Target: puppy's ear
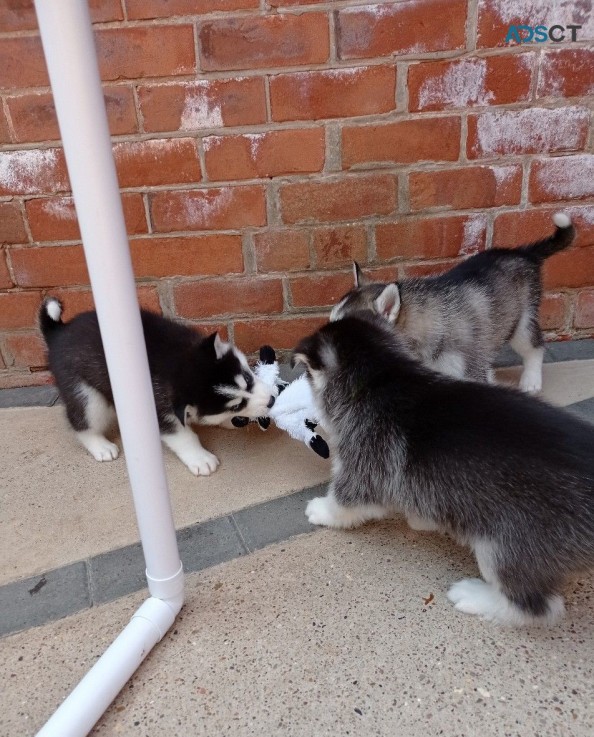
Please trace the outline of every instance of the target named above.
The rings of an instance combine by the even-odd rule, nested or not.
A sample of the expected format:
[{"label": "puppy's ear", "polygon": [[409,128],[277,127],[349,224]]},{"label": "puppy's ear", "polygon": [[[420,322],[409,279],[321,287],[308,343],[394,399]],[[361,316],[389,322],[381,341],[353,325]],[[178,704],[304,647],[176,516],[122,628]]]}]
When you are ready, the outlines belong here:
[{"label": "puppy's ear", "polygon": [[217,360],[221,359],[223,355],[227,352],[228,348],[228,344],[223,341],[222,340],[217,332],[210,334],[205,340],[203,344],[205,348],[213,350]]},{"label": "puppy's ear", "polygon": [[398,317],[401,305],[400,292],[397,284],[391,283],[386,286],[378,297],[374,302],[374,306],[377,313],[386,319],[393,325]]},{"label": "puppy's ear", "polygon": [[370,282],[364,275],[359,264],[355,261],[353,261],[353,268],[354,284],[355,288],[363,287]]}]

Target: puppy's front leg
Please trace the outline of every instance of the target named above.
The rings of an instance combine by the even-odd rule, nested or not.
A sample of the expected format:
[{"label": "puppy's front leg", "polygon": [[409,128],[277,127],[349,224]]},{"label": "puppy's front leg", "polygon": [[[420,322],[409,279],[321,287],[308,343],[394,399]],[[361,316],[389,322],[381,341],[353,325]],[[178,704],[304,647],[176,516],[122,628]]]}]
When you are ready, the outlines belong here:
[{"label": "puppy's front leg", "polygon": [[[359,504],[355,501],[350,502],[349,495],[341,493],[343,491],[342,482],[333,480],[329,486],[327,495],[323,497],[318,497],[311,500],[306,507],[306,514],[308,521],[312,524],[338,528],[351,528],[356,527],[370,520],[383,519],[387,514],[388,510],[384,506],[373,504]],[[341,503],[341,499],[349,499],[349,505]]]},{"label": "puppy's front leg", "polygon": [[207,450],[202,446],[198,437],[192,430],[176,421],[176,428],[173,432],[163,433],[161,435],[162,440],[180,459],[189,469],[195,476],[207,476],[214,472],[219,464],[218,458]]}]

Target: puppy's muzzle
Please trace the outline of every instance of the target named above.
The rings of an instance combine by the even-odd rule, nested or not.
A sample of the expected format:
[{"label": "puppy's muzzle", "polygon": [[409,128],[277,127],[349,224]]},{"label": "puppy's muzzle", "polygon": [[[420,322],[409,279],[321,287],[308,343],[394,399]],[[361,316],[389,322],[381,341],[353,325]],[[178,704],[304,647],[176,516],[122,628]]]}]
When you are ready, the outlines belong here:
[{"label": "puppy's muzzle", "polygon": [[274,406],[276,400],[274,396],[271,396],[269,401],[267,405],[267,408],[270,409]]}]

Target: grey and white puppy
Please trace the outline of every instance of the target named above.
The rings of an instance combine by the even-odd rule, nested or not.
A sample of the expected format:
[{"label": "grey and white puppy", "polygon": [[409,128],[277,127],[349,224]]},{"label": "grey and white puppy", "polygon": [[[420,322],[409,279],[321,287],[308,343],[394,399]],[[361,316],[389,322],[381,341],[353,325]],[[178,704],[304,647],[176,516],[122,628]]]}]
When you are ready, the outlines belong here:
[{"label": "grey and white puppy", "polygon": [[519,387],[528,392],[539,392],[542,387],[543,338],[538,319],[542,289],[541,280],[541,267],[545,259],[571,245],[575,232],[568,215],[558,213],[553,217],[557,229],[551,237],[516,249],[491,249],[471,257],[445,273],[434,277],[405,279],[391,284],[369,282],[355,263],[355,287],[333,308],[330,319],[337,320],[362,309],[371,309],[397,327],[409,352],[427,366],[447,375],[481,381],[492,381],[492,369],[497,353],[508,341],[523,360],[524,367]]},{"label": "grey and white puppy", "polygon": [[567,575],[594,565],[594,427],[515,389],[453,379],[427,369],[408,355],[394,330],[370,311],[326,325],[295,348],[295,361],[304,362],[332,452],[332,478],[327,495],[310,500],[305,513],[312,524],[346,529],[400,510],[414,529],[442,530],[473,549],[483,579],[466,579],[452,585],[447,595],[458,610],[506,625],[550,623],[565,610],[560,590]]}]

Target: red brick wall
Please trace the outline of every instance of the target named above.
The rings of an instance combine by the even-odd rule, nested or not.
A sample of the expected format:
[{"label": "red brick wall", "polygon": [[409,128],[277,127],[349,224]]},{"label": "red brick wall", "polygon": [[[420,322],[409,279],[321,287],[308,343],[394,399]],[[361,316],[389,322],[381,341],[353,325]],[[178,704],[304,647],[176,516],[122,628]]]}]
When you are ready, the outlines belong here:
[{"label": "red brick wall", "polygon": [[[594,14],[589,3],[518,0],[404,0],[367,5],[349,0],[92,0],[91,7],[127,224],[142,304],[200,325],[220,327],[248,352],[265,342],[286,349],[323,320],[329,306],[350,284],[350,261],[354,258],[382,278],[439,272],[466,255],[491,246],[513,246],[551,232],[551,212],[565,208],[580,228],[577,245],[546,265],[543,323],[552,339],[594,335],[594,138],[592,132],[594,80]],[[32,3],[27,0],[3,0],[0,13],[0,387],[46,381],[44,353],[35,328],[35,311],[44,293],[63,297],[68,317],[92,304]],[[511,23],[582,24],[577,43],[504,45],[507,26]]]}]

